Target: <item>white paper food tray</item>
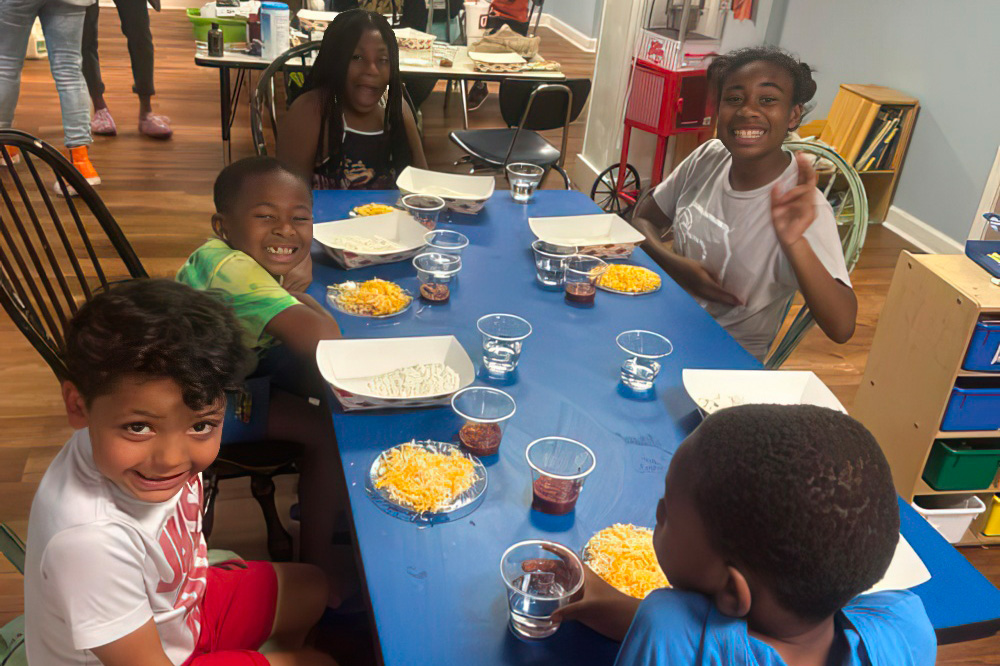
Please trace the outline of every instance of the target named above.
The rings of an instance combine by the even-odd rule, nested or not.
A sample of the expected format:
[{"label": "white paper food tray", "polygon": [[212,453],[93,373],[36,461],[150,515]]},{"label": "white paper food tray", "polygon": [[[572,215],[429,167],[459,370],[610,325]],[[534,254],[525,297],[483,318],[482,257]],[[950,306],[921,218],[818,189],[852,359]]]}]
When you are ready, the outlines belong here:
[{"label": "white paper food tray", "polygon": [[548,243],[560,245],[577,246],[580,253],[604,257],[622,258],[630,256],[636,246],[644,241],[645,237],[622,218],[614,214],[593,214],[573,216],[529,218],[529,227],[536,237]]},{"label": "white paper food tray", "polygon": [[[384,214],[351,218],[337,221],[317,223],[313,229],[313,237],[340,266],[346,269],[351,269],[374,265],[391,263],[411,258],[420,252],[425,245],[424,236],[428,230],[405,212],[399,210]],[[378,236],[402,245],[402,249],[370,253],[358,253],[331,246],[332,237],[351,235],[371,238]]]},{"label": "white paper food tray", "polygon": [[396,184],[402,194],[420,194],[438,196],[445,200],[449,209],[462,213],[475,213],[481,210],[494,191],[495,181],[492,176],[475,176],[437,172],[410,167],[406,167],[397,178]]},{"label": "white paper food tray", "polygon": [[846,411],[833,394],[814,373],[806,371],[750,370],[718,370],[684,369],[682,373],[683,384],[689,395],[702,412],[709,414],[724,408],[744,404],[807,404],[830,408],[846,414]]},{"label": "white paper food tray", "polygon": [[900,535],[893,557],[886,573],[880,581],[865,593],[872,593],[887,590],[899,590],[911,588],[930,580],[931,575],[923,562],[904,537]]},{"label": "white paper food tray", "polygon": [[458,373],[459,385],[456,391],[471,384],[475,378],[475,369],[468,354],[454,336],[428,336],[396,338],[323,340],[317,347],[316,357],[319,370],[345,411],[392,408],[408,408],[447,404],[452,393],[401,398],[388,398],[370,395],[366,384],[375,376],[417,364],[443,363]]}]

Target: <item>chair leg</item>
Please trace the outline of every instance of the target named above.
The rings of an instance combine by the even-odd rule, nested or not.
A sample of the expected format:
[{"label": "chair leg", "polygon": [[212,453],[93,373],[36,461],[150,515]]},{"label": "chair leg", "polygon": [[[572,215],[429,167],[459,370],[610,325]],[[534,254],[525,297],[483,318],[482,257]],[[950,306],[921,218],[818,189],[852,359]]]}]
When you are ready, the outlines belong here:
[{"label": "chair leg", "polygon": [[450,78],[446,83],[446,88],[444,98],[443,109],[447,111],[449,104],[450,96],[452,92],[452,86],[453,82]]},{"label": "chair leg", "polygon": [[204,483],[203,490],[204,511],[202,519],[202,531],[206,541],[210,536],[214,526],[214,513],[215,505],[218,493],[218,477],[214,468],[210,466],[203,474],[203,479]]},{"label": "chair leg", "polygon": [[553,168],[562,176],[566,190],[572,189],[572,183],[566,171],[560,166],[554,164]]},{"label": "chair leg", "polygon": [[293,557],[293,545],[291,536],[282,526],[275,504],[275,486],[271,476],[262,474],[251,474],[251,493],[260,505],[266,523],[268,551],[272,561],[277,562],[284,562],[291,561]]}]

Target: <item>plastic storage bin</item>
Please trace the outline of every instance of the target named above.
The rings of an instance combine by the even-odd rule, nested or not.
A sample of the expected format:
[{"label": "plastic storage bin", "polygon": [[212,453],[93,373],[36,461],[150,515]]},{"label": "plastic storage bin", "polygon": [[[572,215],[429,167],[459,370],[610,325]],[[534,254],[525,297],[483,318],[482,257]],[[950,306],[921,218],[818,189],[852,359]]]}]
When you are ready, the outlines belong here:
[{"label": "plastic storage bin", "polygon": [[960,378],[953,389],[942,421],[941,430],[948,431],[1000,430],[1000,376],[996,378]]},{"label": "plastic storage bin", "polygon": [[223,33],[223,43],[245,43],[247,38],[246,28],[248,19],[241,17],[234,17],[212,18],[202,17],[200,8],[188,8],[186,12],[194,31],[194,38],[196,42],[206,43],[212,23],[217,23]]},{"label": "plastic storage bin", "polygon": [[982,532],[985,536],[1000,536],[1000,497],[993,495],[991,503],[990,512],[985,522]]},{"label": "plastic storage bin", "polygon": [[976,490],[988,488],[993,482],[1000,467],[1000,439],[991,438],[978,441],[958,440],[936,440],[932,448],[922,476],[923,480],[935,490]]},{"label": "plastic storage bin", "polygon": [[976,324],[962,368],[969,371],[984,372],[995,372],[1000,373],[1000,318],[995,319],[982,319]]},{"label": "plastic storage bin", "polygon": [[913,508],[923,517],[950,543],[956,543],[960,542],[972,521],[986,509],[985,505],[977,496],[951,495],[923,496],[915,497],[912,503]]}]

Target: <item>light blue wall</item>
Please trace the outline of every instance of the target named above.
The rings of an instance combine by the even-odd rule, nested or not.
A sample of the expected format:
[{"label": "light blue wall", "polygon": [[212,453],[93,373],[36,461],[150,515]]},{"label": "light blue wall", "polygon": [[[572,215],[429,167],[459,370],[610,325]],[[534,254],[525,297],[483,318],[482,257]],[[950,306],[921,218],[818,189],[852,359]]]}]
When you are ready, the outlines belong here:
[{"label": "light blue wall", "polygon": [[544,0],[544,12],[557,18],[583,33],[586,36],[596,38],[599,33],[601,15],[603,0]]},{"label": "light blue wall", "polygon": [[825,117],[840,83],[871,83],[889,86],[919,99],[921,108],[893,204],[957,240],[965,241],[1000,142],[1000,4],[997,0],[964,0],[956,3],[937,0],[835,0],[795,0],[787,4],[780,40],[781,46],[795,52],[815,68],[818,87],[814,117]]}]

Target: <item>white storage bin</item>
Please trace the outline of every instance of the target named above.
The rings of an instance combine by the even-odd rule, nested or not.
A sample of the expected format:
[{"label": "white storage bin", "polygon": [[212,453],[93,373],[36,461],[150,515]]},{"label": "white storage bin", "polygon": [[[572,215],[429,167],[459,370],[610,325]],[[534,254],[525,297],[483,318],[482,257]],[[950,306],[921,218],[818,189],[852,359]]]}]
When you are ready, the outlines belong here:
[{"label": "white storage bin", "polygon": [[957,543],[962,540],[965,532],[976,517],[985,511],[986,506],[977,496],[955,495],[917,496],[912,503],[913,508],[923,517],[950,543]]}]

